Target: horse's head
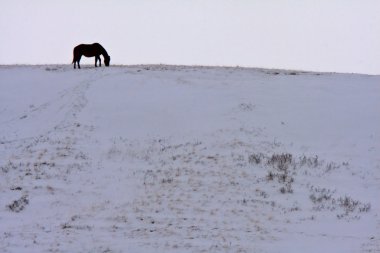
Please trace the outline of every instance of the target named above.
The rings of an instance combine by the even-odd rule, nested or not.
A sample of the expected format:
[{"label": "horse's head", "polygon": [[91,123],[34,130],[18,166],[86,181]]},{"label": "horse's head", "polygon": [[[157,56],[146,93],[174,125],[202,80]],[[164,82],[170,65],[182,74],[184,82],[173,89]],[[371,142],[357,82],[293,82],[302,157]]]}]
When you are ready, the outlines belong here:
[{"label": "horse's head", "polygon": [[110,63],[110,58],[111,60],[110,56],[105,56],[104,58],[104,62],[107,67],[108,67]]}]

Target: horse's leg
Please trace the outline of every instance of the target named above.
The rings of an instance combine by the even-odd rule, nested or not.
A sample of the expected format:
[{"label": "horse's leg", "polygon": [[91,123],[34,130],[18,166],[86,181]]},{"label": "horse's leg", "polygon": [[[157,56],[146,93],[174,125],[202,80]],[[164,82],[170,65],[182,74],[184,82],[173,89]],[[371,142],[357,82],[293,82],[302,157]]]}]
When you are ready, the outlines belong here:
[{"label": "horse's leg", "polygon": [[101,59],[99,55],[96,55],[95,58],[95,67],[97,67],[97,61],[99,61],[99,65],[101,68]]},{"label": "horse's leg", "polygon": [[80,69],[79,60],[75,60],[74,63],[74,69],[76,69],[76,64],[78,64],[78,68]]},{"label": "horse's leg", "polygon": [[80,70],[80,66],[81,54],[78,58],[77,63],[78,63],[78,67]]},{"label": "horse's leg", "polygon": [[95,67],[97,67],[97,61],[99,61],[99,66],[101,66],[101,62],[100,57],[101,56],[97,55],[95,57]]}]

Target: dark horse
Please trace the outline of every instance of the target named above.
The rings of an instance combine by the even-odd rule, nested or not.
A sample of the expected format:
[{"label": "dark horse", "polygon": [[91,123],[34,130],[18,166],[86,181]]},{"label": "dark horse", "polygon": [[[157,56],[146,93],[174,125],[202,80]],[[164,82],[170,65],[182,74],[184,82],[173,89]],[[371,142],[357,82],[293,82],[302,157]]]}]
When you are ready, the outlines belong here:
[{"label": "dark horse", "polygon": [[95,44],[81,44],[75,47],[73,51],[73,56],[74,70],[76,67],[76,63],[78,63],[78,67],[80,70],[80,66],[79,63],[82,56],[83,55],[87,57],[94,57],[95,55],[95,67],[97,67],[97,62],[99,59],[99,66],[101,66],[101,60],[100,55],[103,55],[105,64],[108,68],[110,61],[110,57],[104,48],[98,43],[93,43]]}]

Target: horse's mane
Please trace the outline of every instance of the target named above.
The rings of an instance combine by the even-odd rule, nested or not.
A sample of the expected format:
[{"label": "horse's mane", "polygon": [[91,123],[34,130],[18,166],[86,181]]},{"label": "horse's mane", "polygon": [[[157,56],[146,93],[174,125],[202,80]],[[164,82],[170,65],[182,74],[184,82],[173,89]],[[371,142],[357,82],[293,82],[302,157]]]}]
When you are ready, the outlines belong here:
[{"label": "horse's mane", "polygon": [[107,52],[104,48],[103,46],[102,46],[98,43],[96,43],[92,44],[100,48],[101,50],[101,54],[103,54],[105,56],[109,57],[108,53]]}]

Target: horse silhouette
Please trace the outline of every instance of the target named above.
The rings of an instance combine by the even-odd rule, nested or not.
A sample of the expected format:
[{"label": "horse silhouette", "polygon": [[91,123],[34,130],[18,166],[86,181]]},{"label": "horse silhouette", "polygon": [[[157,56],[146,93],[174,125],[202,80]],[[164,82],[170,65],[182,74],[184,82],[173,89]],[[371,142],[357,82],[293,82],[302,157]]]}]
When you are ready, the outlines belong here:
[{"label": "horse silhouette", "polygon": [[101,60],[100,55],[103,55],[105,65],[108,67],[110,62],[110,57],[105,49],[98,43],[93,43],[95,44],[81,44],[75,47],[73,51],[73,57],[74,69],[76,68],[76,64],[78,64],[78,68],[80,69],[80,65],[79,63],[82,56],[83,55],[87,57],[94,57],[95,55],[95,67],[97,67],[97,61],[99,61],[99,66],[101,66]]}]

